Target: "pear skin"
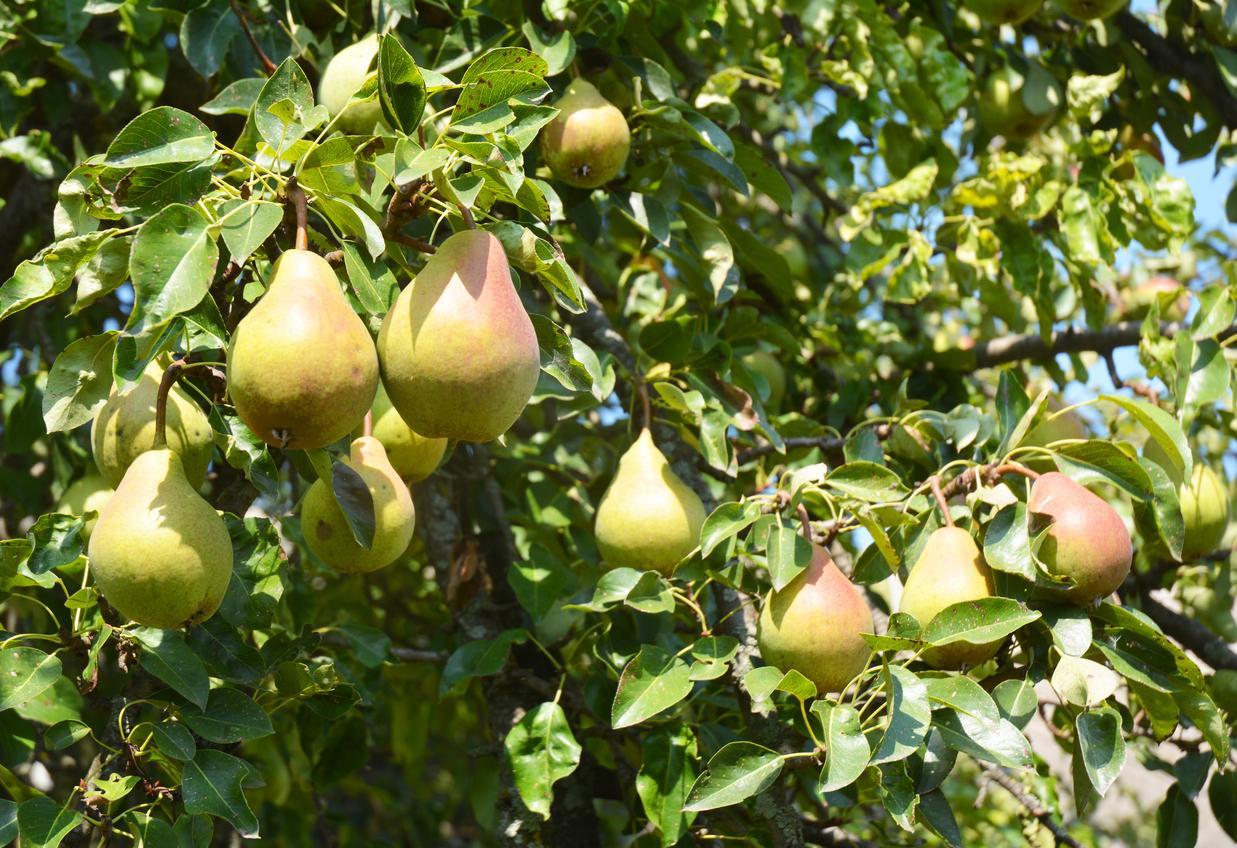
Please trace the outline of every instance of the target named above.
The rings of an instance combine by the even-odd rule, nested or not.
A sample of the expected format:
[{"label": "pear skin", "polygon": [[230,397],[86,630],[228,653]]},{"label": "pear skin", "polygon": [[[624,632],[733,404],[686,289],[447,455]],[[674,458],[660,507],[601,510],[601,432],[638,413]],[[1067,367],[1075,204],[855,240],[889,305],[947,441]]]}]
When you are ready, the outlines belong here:
[{"label": "pear skin", "polygon": [[371,547],[368,551],[355,541],[343,512],[326,481],[319,479],[308,489],[302,507],[301,526],[308,548],[339,573],[350,574],[373,572],[392,563],[407,550],[412,538],[415,524],[414,508],[410,493],[389,461],[381,443],[374,437],[360,437],[352,443],[350,456],[342,462],[359,474],[373,498],[375,529]]},{"label": "pear skin", "polygon": [[319,81],[318,100],[335,120],[334,126],[346,134],[370,135],[383,116],[378,98],[348,106],[350,98],[362,88],[375,61],[379,47],[377,36],[370,36],[341,50],[327,64]]},{"label": "pear skin", "polygon": [[1183,558],[1187,560],[1197,559],[1218,549],[1227,529],[1229,512],[1229,497],[1227,487],[1223,480],[1211,467],[1195,461],[1189,485],[1182,485],[1179,489],[1180,504],[1185,530],[1185,541],[1183,547]]},{"label": "pear skin", "polygon": [[135,622],[152,627],[171,629],[199,623],[214,615],[224,596],[232,573],[233,555],[229,533],[221,516],[198,494],[187,479],[180,456],[169,449],[157,449],[142,453],[130,466],[116,492],[99,515],[88,545],[89,565],[99,589],[111,606]]},{"label": "pear skin", "polygon": [[554,104],[561,112],[542,130],[541,141],[543,156],[556,178],[573,186],[584,188],[597,188],[617,176],[625,164],[630,150],[630,130],[622,112],[605,98],[587,81],[576,79],[568,87],[563,96]]},{"label": "pear skin", "polygon": [[[96,466],[111,487],[118,486],[130,465],[138,456],[154,447],[157,392],[167,363],[157,359],[148,364],[139,379],[121,394],[114,384],[107,399],[92,424],[92,448]],[[187,478],[196,489],[204,482],[213,449],[213,432],[207,417],[179,386],[173,386],[169,393],[166,411],[166,445],[181,456]]]},{"label": "pear skin", "polygon": [[[942,527],[930,535],[905,584],[899,610],[914,616],[925,629],[930,621],[944,609],[954,604],[991,597],[995,591],[991,571],[975,541],[965,529],[958,527]],[[955,668],[976,666],[991,658],[999,648],[1003,639],[978,646],[959,642],[928,650],[923,655],[924,661],[937,668]]]},{"label": "pear skin", "polygon": [[97,515],[110,500],[115,491],[99,473],[91,472],[75,481],[68,486],[61,497],[56,509],[58,513],[80,517],[88,512],[96,512],[96,518],[88,520],[84,523],[81,533],[82,540],[87,542],[97,521]]},{"label": "pear skin", "polygon": [[865,667],[871,651],[861,634],[874,632],[872,613],[861,592],[838,568],[824,548],[814,545],[812,559],[807,569],[779,591],[771,591],[765,601],[758,620],[758,645],[764,661],[784,671],[794,669],[813,681],[821,693],[838,692]]},{"label": "pear skin", "polygon": [[705,513],[701,499],[672,471],[667,460],[654,443],[650,431],[645,429],[620,460],[617,472],[599,503],[595,523],[595,536],[603,561],[609,568],[628,567],[643,570],[656,570],[669,577],[679,561],[697,547]]},{"label": "pear skin", "polygon": [[533,325],[514,287],[505,251],[496,236],[475,228],[453,234],[437,250],[411,284],[402,291],[383,322],[377,344],[383,383],[392,403],[409,428],[424,437],[476,442],[492,442],[516,422],[534,391],[540,371],[540,354]]},{"label": "pear skin", "polygon": [[382,445],[392,466],[400,477],[409,485],[425,479],[439,466],[449,441],[443,438],[426,438],[412,430],[393,407],[385,390],[380,383],[371,411],[373,427],[372,434]]},{"label": "pear skin", "polygon": [[324,258],[306,250],[287,250],[276,261],[266,293],[236,327],[228,353],[228,389],[238,415],[266,444],[291,449],[310,449],[324,447],[348,435],[362,421],[374,397],[378,381],[377,357],[368,329],[346,300],[333,269]]},{"label": "pear skin", "polygon": [[1054,576],[1070,580],[1073,585],[1061,594],[1074,603],[1087,603],[1107,596],[1116,590],[1128,576],[1132,560],[1132,543],[1128,529],[1119,514],[1108,503],[1060,472],[1049,472],[1039,476],[1031,486],[1027,507],[1032,514],[1031,533],[1038,533],[1045,523],[1049,524],[1047,535],[1039,552],[1040,558]]}]

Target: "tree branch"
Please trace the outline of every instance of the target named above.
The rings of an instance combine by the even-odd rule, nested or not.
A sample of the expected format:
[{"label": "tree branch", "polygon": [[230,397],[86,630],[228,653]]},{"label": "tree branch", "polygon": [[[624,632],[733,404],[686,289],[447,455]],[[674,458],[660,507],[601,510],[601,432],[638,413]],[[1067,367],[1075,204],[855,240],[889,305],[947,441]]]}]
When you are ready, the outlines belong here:
[{"label": "tree branch", "polygon": [[1064,845],[1070,848],[1083,848],[1054,817],[1052,813],[1046,808],[1017,781],[1002,769],[994,765],[982,764],[982,773],[986,778],[1002,787],[1022,805],[1040,824],[1051,832],[1057,845]]},{"label": "tree branch", "polygon": [[1126,582],[1126,589],[1131,588],[1139,597],[1140,608],[1160,627],[1163,632],[1191,651],[1214,669],[1224,669],[1237,670],[1237,655],[1224,640],[1200,622],[1172,610],[1150,596],[1151,587],[1132,575]]},{"label": "tree branch", "polygon": [[265,74],[270,77],[278,68],[267,55],[251,30],[248,19],[236,0],[229,0],[230,7],[239,22],[243,32],[260,62]]}]

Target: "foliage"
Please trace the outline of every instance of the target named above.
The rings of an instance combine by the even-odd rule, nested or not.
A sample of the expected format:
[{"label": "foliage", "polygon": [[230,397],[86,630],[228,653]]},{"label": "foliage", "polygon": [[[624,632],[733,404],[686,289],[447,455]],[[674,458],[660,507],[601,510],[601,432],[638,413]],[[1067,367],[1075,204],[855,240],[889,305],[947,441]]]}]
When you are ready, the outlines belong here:
[{"label": "foliage", "polygon": [[[4,455],[0,471],[0,843],[204,845],[233,832],[282,844],[706,844],[723,836],[759,844],[992,844],[1121,838],[1193,845],[1203,790],[1232,838],[1233,624],[1229,551],[1181,563],[1184,526],[1173,481],[1226,456],[1233,427],[1231,354],[1237,276],[1231,236],[1198,228],[1190,188],[1160,163],[1157,132],[1181,158],[1233,162],[1237,107],[1233,4],[1182,0],[1084,25],[1047,6],[1018,28],[987,26],[962,5],[937,3],[380,0],[18,0],[0,7],[0,253]],[[310,247],[328,257],[371,332],[434,243],[474,220],[503,240],[537,331],[544,371],[532,404],[500,443],[455,446],[441,469],[415,488],[418,537],[399,563],[375,574],[340,577],[306,551],[298,520],[300,495],[346,453],[271,450],[239,421],[226,395],[226,343],[294,237],[293,188],[308,196]],[[205,495],[227,518],[236,569],[219,614],[183,632],[135,627],[113,613],[91,583],[80,516],[59,501],[91,465],[88,426],[109,394],[166,352],[190,358],[180,382],[210,416],[216,447]],[[790,582],[808,562],[793,519],[798,507],[880,614],[869,667],[841,694],[822,693],[798,671],[761,665],[752,630],[759,597]],[[672,575],[603,567],[591,532],[596,507],[639,420],[646,394],[658,444],[710,508],[697,549]],[[989,472],[1017,460],[1062,471],[1114,501],[1135,529],[1135,571],[1117,596],[1082,609],[1054,601],[1019,478]],[[535,142],[573,75],[591,79],[628,119],[633,148],[622,176],[592,192],[553,179]],[[1001,597],[948,609],[928,623],[896,613],[896,588],[941,520],[927,486],[943,478],[955,518],[980,540]],[[340,133],[313,86],[333,54],[373,32],[381,35],[375,71],[355,99],[379,103],[383,121],[371,136]],[[985,81],[1007,64],[1028,80],[1021,104],[1052,127],[1029,137],[995,137],[975,116]],[[1145,766],[1175,778],[1154,822],[1087,818],[1122,774]],[[930,646],[996,641],[1005,647],[977,670],[935,672],[917,659]],[[1159,273],[1190,284],[1191,321],[1170,322],[1175,295],[1140,299],[1141,283]],[[1149,383],[1120,381],[1112,350],[1134,344]],[[750,353],[771,351],[787,373],[781,404]],[[1036,438],[1081,413],[1082,438]],[[350,525],[374,527],[363,498],[351,499]],[[1087,404],[1064,412],[1051,383]],[[1149,438],[1163,460],[1138,456]]]}]

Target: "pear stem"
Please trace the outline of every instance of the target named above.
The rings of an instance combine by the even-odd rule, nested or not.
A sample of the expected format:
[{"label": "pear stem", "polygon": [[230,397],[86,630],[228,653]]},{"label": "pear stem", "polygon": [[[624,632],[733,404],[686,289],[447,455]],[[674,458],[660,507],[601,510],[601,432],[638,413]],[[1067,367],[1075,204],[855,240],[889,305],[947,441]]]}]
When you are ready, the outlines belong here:
[{"label": "pear stem", "polygon": [[371,410],[364,415],[362,427],[362,435],[367,437],[372,436],[373,430],[373,415]]},{"label": "pear stem", "polygon": [[637,392],[641,402],[643,418],[643,429],[651,429],[652,419],[651,403],[647,383],[642,377],[637,379]]},{"label": "pear stem", "polygon": [[929,485],[947,526],[951,528],[955,526],[947,500],[942,490],[939,476],[934,475],[929,480]]},{"label": "pear stem", "polygon": [[801,525],[801,531],[805,539],[810,543],[813,541],[810,517],[806,506],[801,502],[796,506],[797,515]]},{"label": "pear stem", "polygon": [[477,227],[472,211],[467,206],[462,203],[457,203],[457,206],[463,219],[467,229],[476,229]]},{"label": "pear stem", "polygon": [[307,214],[308,199],[300,188],[295,176],[288,178],[286,189],[287,200],[293,204],[296,217],[296,225],[295,246],[296,250],[309,250]]},{"label": "pear stem", "polygon": [[1020,475],[1034,481],[1041,475],[1039,473],[1027,467],[1015,462],[1006,462],[996,466],[990,473],[994,476],[1001,476],[1009,473]]},{"label": "pear stem", "polygon": [[166,411],[168,396],[172,387],[175,383],[186,364],[186,359],[182,357],[175,360],[168,366],[163,375],[158,389],[156,402],[155,435],[154,448],[161,449],[166,447]]}]

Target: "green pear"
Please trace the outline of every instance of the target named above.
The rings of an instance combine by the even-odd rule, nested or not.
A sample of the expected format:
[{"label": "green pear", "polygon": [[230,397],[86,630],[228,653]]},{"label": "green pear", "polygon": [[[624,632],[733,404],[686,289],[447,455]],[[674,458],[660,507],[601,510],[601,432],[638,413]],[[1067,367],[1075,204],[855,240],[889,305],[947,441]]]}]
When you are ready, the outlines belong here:
[{"label": "green pear", "polygon": [[305,250],[287,250],[276,261],[266,293],[236,327],[228,353],[228,388],[238,415],[253,432],[272,446],[293,449],[318,449],[348,435],[363,419],[375,395],[378,379],[377,356],[368,329],[350,306],[329,263],[320,256]]},{"label": "green pear", "polygon": [[381,382],[371,410],[372,418],[372,434],[382,445],[392,466],[400,477],[409,485],[426,478],[437,468],[445,452],[448,440],[444,438],[426,438],[412,430],[393,407]]},{"label": "green pear", "polygon": [[1226,482],[1210,467],[1200,462],[1194,462],[1190,483],[1179,487],[1180,506],[1185,527],[1185,538],[1182,555],[1185,560],[1197,559],[1214,551],[1219,547],[1228,526],[1229,498]]},{"label": "green pear", "polygon": [[985,22],[993,25],[1008,24],[1015,25],[1021,23],[1034,15],[1043,4],[1043,0],[964,0],[965,5]]},{"label": "green pear", "polygon": [[625,567],[658,571],[669,577],[677,564],[697,546],[705,512],[701,499],[672,471],[666,458],[656,446],[648,429],[644,429],[634,443],[619,460],[618,470],[598,506],[595,522],[595,537],[603,560],[609,568]]},{"label": "green pear", "polygon": [[[991,571],[974,539],[965,529],[958,527],[941,527],[931,534],[908,576],[900,602],[899,611],[913,615],[924,628],[943,610],[951,605],[993,596],[995,589]],[[924,661],[937,668],[973,667],[990,659],[999,648],[1003,640],[978,645],[959,642],[928,650],[923,655]]]},{"label": "green pear", "polygon": [[347,134],[367,135],[372,133],[383,116],[380,103],[376,97],[365,102],[349,105],[349,99],[362,88],[372,68],[379,48],[377,35],[371,35],[361,41],[342,49],[328,62],[319,82],[318,100],[335,120],[334,126]]},{"label": "green pear", "polygon": [[1057,397],[1051,394],[1046,401],[1046,413],[1039,423],[1028,432],[1021,442],[1022,446],[1046,446],[1055,442],[1070,440],[1084,440],[1089,438],[1085,422],[1075,410],[1063,411],[1068,407]]},{"label": "green pear", "polygon": [[100,591],[113,608],[139,624],[167,629],[197,624],[211,617],[217,611],[231,579],[233,559],[232,544],[224,520],[195,490],[187,478],[180,456],[167,448],[146,451],[133,461],[112,498],[100,513],[88,546],[89,566]]},{"label": "green pear", "polygon": [[[138,456],[154,447],[156,406],[158,392],[166,363],[155,359],[146,368],[137,381],[121,394],[115,385],[92,424],[92,446],[95,463],[105,480],[112,486],[119,485],[129,466]],[[213,432],[207,417],[179,386],[173,386],[169,393],[166,409],[166,446],[180,455],[189,481],[196,489],[204,482],[213,449]]]},{"label": "green pear", "polygon": [[88,540],[97,521],[97,515],[110,500],[115,491],[98,472],[90,472],[72,483],[66,488],[56,508],[57,513],[80,517],[88,512],[96,512],[96,518],[90,519],[84,523],[81,536],[84,541]]},{"label": "green pear", "polygon": [[785,671],[794,669],[813,681],[821,693],[841,691],[866,666],[871,650],[861,635],[874,632],[872,613],[858,588],[841,572],[823,547],[813,545],[812,559],[807,569],[779,591],[771,591],[766,598],[758,620],[758,644],[763,661]]},{"label": "green pear", "polygon": [[741,362],[750,371],[763,377],[769,388],[767,397],[763,398],[767,410],[775,411],[779,408],[786,389],[786,373],[784,367],[774,354],[763,349],[758,349],[742,357]]},{"label": "green pear", "polygon": [[978,110],[979,121],[991,134],[1003,136],[1011,140],[1025,139],[1035,135],[1050,125],[1055,117],[1062,101],[1060,87],[1053,77],[1039,65],[1032,63],[1026,75],[1007,65],[989,74],[980,95]]},{"label": "green pear", "polygon": [[1027,507],[1032,516],[1031,531],[1037,535],[1047,523],[1047,533],[1038,555],[1053,576],[1070,581],[1073,585],[1062,593],[1063,597],[1076,603],[1087,603],[1107,596],[1120,587],[1130,570],[1132,559],[1132,541],[1124,520],[1109,504],[1087,489],[1058,471],[1039,475],[1031,487]]},{"label": "green pear", "polygon": [[377,343],[383,383],[396,410],[412,430],[424,437],[477,442],[493,441],[507,431],[519,417],[535,389],[540,371],[540,356],[535,330],[514,286],[504,249],[498,239],[482,229],[458,231],[443,243],[412,282],[400,294],[382,324]]},{"label": "green pear", "polygon": [[354,539],[346,518],[331,489],[329,481],[319,479],[310,487],[304,499],[301,516],[302,533],[310,550],[335,570],[345,574],[368,573],[389,565],[407,550],[412,538],[415,522],[414,506],[408,489],[392,466],[381,443],[374,437],[362,437],[353,441],[350,454],[343,462],[360,476],[372,497],[375,525],[371,547],[367,550]]},{"label": "green pear", "polygon": [[1103,19],[1111,16],[1122,9],[1127,5],[1128,0],[1059,0],[1061,8],[1069,15],[1080,21],[1087,21]]},{"label": "green pear", "polygon": [[554,104],[561,112],[541,131],[542,154],[555,177],[573,186],[584,188],[597,188],[617,176],[625,165],[630,149],[630,131],[622,112],[603,96],[587,81],[576,79],[571,82],[563,96]]}]

